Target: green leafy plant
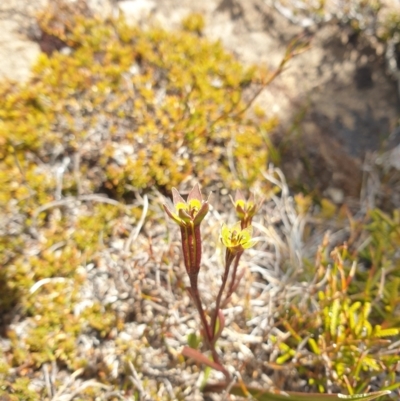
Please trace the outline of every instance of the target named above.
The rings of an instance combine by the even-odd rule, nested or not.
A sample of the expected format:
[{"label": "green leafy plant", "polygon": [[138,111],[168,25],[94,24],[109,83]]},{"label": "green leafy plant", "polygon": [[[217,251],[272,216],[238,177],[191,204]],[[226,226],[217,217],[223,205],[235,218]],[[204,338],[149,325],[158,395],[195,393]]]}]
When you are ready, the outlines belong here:
[{"label": "green leafy plant", "polygon": [[[293,360],[296,367],[307,379],[309,385],[315,386],[321,391],[325,391],[328,379],[337,386],[345,387],[351,395],[365,390],[372,379],[382,372],[389,374],[385,385],[395,385],[396,379],[390,372],[400,360],[395,353],[381,351],[392,342],[385,339],[398,337],[400,331],[398,327],[388,326],[388,321],[380,320],[380,325],[372,315],[373,305],[366,297],[352,295],[352,285],[356,270],[356,261],[347,266],[350,258],[346,246],[333,248],[330,260],[325,257],[326,248],[321,245],[317,258],[317,274],[314,280],[319,301],[308,300],[314,303],[314,308],[307,302],[298,307],[294,301],[287,316],[282,321],[283,325],[291,334],[289,339],[280,344],[281,356],[276,360],[279,365]],[[319,289],[321,281],[326,283]]]},{"label": "green leafy plant", "polygon": [[[400,239],[400,214],[399,210],[394,210],[392,214],[388,214],[378,209],[374,209],[369,212],[368,221],[365,225],[364,240],[361,248],[359,252],[367,268],[358,274],[358,279],[351,291],[359,293],[372,304],[372,308],[371,312],[375,319],[384,319],[390,327],[400,325],[400,320],[398,308],[398,304],[400,299],[400,259],[399,255]],[[360,282],[362,281],[366,284],[361,288]]]}]

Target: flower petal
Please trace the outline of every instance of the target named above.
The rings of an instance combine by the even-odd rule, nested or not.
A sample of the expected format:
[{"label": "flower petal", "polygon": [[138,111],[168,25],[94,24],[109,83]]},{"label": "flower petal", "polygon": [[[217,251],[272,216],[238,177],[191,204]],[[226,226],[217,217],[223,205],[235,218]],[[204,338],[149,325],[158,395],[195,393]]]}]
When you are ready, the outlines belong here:
[{"label": "flower petal", "polygon": [[240,190],[237,190],[235,196],[235,202],[233,203],[237,204],[240,201],[245,202],[245,198],[243,194]]},{"label": "flower petal", "polygon": [[227,226],[224,222],[221,229],[221,240],[225,247],[226,246],[228,248],[232,245],[231,240],[231,231],[228,226]]},{"label": "flower petal", "polygon": [[177,189],[176,188],[172,188],[172,193],[174,206],[177,207],[178,204],[181,203],[185,204],[186,206],[186,202],[179,193]]},{"label": "flower petal", "polygon": [[199,184],[197,184],[199,183],[195,184],[191,191],[189,193],[188,198],[188,202],[195,199],[201,202],[202,202],[202,196]]},{"label": "flower petal", "polygon": [[254,240],[255,239],[250,239],[249,241],[241,245],[242,248],[244,249],[248,249],[252,247],[257,244],[258,241]]},{"label": "flower petal", "polygon": [[241,229],[240,236],[241,237],[240,242],[241,244],[245,244],[247,242],[251,240],[252,235],[253,231],[253,227],[251,226],[249,226],[242,230]]}]

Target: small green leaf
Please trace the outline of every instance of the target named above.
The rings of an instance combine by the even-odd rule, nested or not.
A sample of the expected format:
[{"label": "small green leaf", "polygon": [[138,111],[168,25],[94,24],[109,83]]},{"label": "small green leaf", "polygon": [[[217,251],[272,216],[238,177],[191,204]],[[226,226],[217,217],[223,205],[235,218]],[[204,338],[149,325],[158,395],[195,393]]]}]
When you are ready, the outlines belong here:
[{"label": "small green leaf", "polygon": [[194,333],[191,333],[187,335],[187,342],[189,346],[190,347],[194,349],[198,349],[201,342],[201,338]]},{"label": "small green leaf", "polygon": [[331,313],[330,320],[330,332],[332,336],[335,336],[337,333],[337,327],[339,314],[340,306],[340,301],[339,299],[335,299],[332,304],[331,310],[330,313]]},{"label": "small green leaf", "polygon": [[380,325],[376,325],[374,329],[374,336],[379,337],[386,337],[395,336],[399,334],[400,333],[400,329],[396,328],[394,328],[382,329]]},{"label": "small green leaf", "polygon": [[316,355],[320,355],[321,353],[321,351],[317,344],[317,343],[313,338],[309,338],[308,341],[308,343],[311,349]]}]

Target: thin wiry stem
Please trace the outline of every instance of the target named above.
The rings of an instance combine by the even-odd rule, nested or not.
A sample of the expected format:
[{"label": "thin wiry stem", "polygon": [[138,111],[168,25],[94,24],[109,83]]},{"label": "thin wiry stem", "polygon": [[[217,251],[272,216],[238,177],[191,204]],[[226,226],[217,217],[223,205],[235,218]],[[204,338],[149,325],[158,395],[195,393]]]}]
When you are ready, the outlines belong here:
[{"label": "thin wiry stem", "polygon": [[224,300],[221,305],[223,309],[226,304],[229,298],[232,294],[235,289],[236,283],[237,272],[240,259],[243,253],[243,251],[237,254],[234,260],[234,262],[231,280]]},{"label": "thin wiry stem", "polygon": [[195,301],[196,307],[199,313],[201,321],[202,324],[205,332],[205,336],[209,345],[212,341],[212,333],[209,325],[207,321],[204,309],[203,309],[197,284],[197,276],[195,277],[190,276],[190,281],[191,285],[190,289],[190,293],[194,301]]},{"label": "thin wiry stem", "polygon": [[195,302],[205,334],[205,339],[207,346],[212,353],[213,361],[219,365],[220,365],[222,371],[226,378],[227,382],[229,382],[231,378],[230,374],[222,364],[219,359],[219,356],[215,348],[215,342],[213,339],[213,333],[211,330],[213,326],[209,326],[201,301],[197,285],[197,277],[190,277],[191,285],[189,291],[192,297]]},{"label": "thin wiry stem", "polygon": [[224,274],[222,279],[222,283],[217,296],[216,305],[214,313],[212,317],[211,326],[213,338],[213,344],[215,344],[216,338],[214,338],[214,337],[216,330],[216,324],[221,303],[222,296],[226,285],[227,281],[229,275],[230,267],[235,257],[235,256],[227,247],[226,251],[225,264],[225,269]]}]

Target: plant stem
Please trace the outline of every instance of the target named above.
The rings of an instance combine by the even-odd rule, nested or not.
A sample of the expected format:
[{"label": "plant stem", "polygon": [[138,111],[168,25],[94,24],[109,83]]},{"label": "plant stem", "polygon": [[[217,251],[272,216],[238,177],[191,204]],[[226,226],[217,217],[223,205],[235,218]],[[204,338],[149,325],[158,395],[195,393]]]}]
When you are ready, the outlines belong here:
[{"label": "plant stem", "polygon": [[223,302],[222,303],[222,309],[226,303],[228,299],[232,294],[235,288],[236,279],[239,262],[240,259],[243,253],[243,251],[241,251],[235,256],[233,269],[232,273],[231,277],[232,276],[230,284],[227,292]]},{"label": "plant stem", "polygon": [[205,337],[206,343],[208,347],[212,354],[213,360],[216,363],[221,366],[221,370],[225,376],[228,383],[231,379],[230,374],[221,363],[217,352],[215,348],[215,343],[213,339],[213,333],[207,321],[206,317],[201,301],[198,289],[197,282],[197,274],[196,277],[190,275],[190,284],[191,282],[190,292],[195,303],[200,316],[201,322],[205,333]]},{"label": "plant stem", "polygon": [[212,335],[209,324],[208,324],[203,307],[202,306],[197,284],[197,277],[196,280],[192,280],[192,277],[190,277],[191,284],[190,291],[191,294],[194,301],[195,301],[196,307],[199,313],[201,322],[204,329],[207,342],[211,343],[212,339]]},{"label": "plant stem", "polygon": [[225,269],[224,274],[222,279],[222,283],[217,296],[216,305],[214,313],[212,317],[211,326],[212,333],[213,339],[212,337],[213,344],[215,344],[216,338],[214,338],[216,328],[216,324],[218,316],[218,312],[220,308],[221,303],[221,299],[224,291],[229,274],[230,267],[235,257],[235,256],[227,247],[226,251],[225,264]]}]

